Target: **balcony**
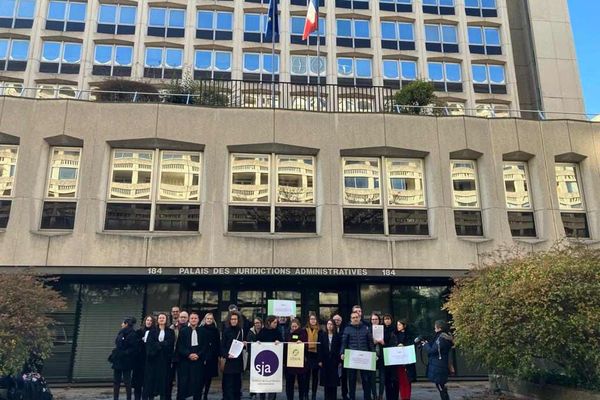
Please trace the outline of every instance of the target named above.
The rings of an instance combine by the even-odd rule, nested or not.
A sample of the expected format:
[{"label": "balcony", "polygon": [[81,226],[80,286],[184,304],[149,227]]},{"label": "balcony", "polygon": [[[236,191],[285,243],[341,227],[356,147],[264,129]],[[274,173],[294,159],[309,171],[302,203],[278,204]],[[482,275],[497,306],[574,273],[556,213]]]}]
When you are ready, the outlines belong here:
[{"label": "balcony", "polygon": [[137,183],[139,184],[113,182],[111,185],[111,198],[134,199],[148,199],[150,195],[151,188],[149,183]]}]

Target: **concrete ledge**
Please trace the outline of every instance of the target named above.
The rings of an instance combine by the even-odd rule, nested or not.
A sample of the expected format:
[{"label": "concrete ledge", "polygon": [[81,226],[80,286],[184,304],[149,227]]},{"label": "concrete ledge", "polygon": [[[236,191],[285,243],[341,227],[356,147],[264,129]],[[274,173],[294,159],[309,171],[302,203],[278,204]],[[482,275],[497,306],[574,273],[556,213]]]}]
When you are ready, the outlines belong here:
[{"label": "concrete ledge", "polygon": [[600,400],[600,392],[594,392],[578,389],[552,385],[541,385],[497,375],[490,375],[489,378],[491,391],[495,391],[499,390],[504,393],[513,395],[520,398],[543,400]]}]

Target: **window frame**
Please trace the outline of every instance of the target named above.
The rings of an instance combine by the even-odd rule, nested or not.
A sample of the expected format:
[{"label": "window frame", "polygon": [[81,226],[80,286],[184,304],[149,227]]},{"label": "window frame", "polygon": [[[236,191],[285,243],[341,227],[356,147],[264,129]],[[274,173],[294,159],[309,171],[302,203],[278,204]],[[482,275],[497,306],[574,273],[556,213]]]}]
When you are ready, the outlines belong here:
[{"label": "window frame", "polygon": [[[5,63],[4,67],[0,69],[1,70],[8,70],[8,65],[10,61],[23,62],[27,63],[28,61],[31,41],[29,39],[11,38],[0,38],[0,41],[7,41],[6,54],[5,58],[0,58],[0,61],[4,61]],[[14,42],[27,42],[27,52],[24,59],[18,59],[14,58],[13,52],[14,48]]]},{"label": "window frame", "polygon": [[[326,28],[327,24],[327,20],[324,16],[319,16],[318,29],[315,31],[310,33],[309,37],[314,37],[325,38],[327,33]],[[304,25],[305,17],[297,15],[290,15],[290,36],[302,36],[304,32],[300,33],[293,32],[293,30],[294,22],[293,24],[294,19],[300,19]]]},{"label": "window frame", "polygon": [[[397,80],[401,83],[404,81],[413,81],[418,79],[419,75],[418,66],[418,62],[414,60],[396,59],[382,59],[382,76],[383,80]],[[385,63],[393,62],[397,65],[398,69],[398,78],[388,77],[385,74],[385,66],[384,68]],[[405,63],[410,63],[414,64],[415,70],[415,77],[411,79],[405,79],[403,72],[404,71],[403,64]]]},{"label": "window frame", "polygon": [[[202,211],[203,175],[205,169],[204,162],[204,151],[192,151],[172,150],[157,148],[148,149],[132,148],[111,148],[110,157],[110,164],[104,210],[103,231],[114,232],[148,232],[152,233],[171,232],[185,232],[192,233],[200,231],[172,230],[173,231],[156,229],[156,217],[158,206],[163,204],[184,205],[196,205],[200,207],[200,212]],[[122,152],[149,152],[153,155],[151,172],[150,191],[148,199],[137,199],[111,198],[111,192],[113,180],[114,166],[114,156],[117,151]],[[200,171],[198,173],[198,200],[163,200],[159,199],[162,168],[162,155],[166,152],[195,155],[199,156]],[[148,230],[114,230],[106,229],[106,222],[108,205],[108,204],[150,204],[150,217]],[[200,216],[197,222],[200,230]]]},{"label": "window frame", "polygon": [[[557,188],[556,192],[558,208],[560,212],[585,213],[587,213],[587,207],[583,188],[582,181],[582,177],[580,167],[580,163],[572,162],[555,162],[554,165],[555,166],[554,173],[555,179],[557,183]],[[570,166],[574,167],[575,177],[581,199],[581,207],[577,209],[571,208],[562,208],[558,195],[558,181],[555,168],[559,166]]]},{"label": "window frame", "polygon": [[[33,8],[31,16],[24,16],[20,15],[21,11],[21,5],[26,2],[23,0],[15,0],[11,15],[0,16],[0,19],[5,20],[11,20],[9,28],[10,29],[31,28],[36,15],[36,8],[39,1],[33,0],[25,0],[33,3]],[[30,21],[29,26],[17,26],[17,20]]]},{"label": "window frame", "polygon": [[[276,63],[272,62],[272,65],[277,67],[274,72],[265,69],[265,57],[271,57],[272,55],[271,53],[259,52],[249,51],[251,52],[242,52],[242,72],[250,74],[257,74],[261,76],[266,75],[272,76],[273,72],[276,77],[280,74],[280,67],[281,59],[280,54],[276,53],[274,54]],[[258,71],[247,70],[246,68],[245,59],[246,55],[259,55],[259,62]]]},{"label": "window frame", "polygon": [[[448,92],[448,84],[463,84],[463,76],[462,65],[461,63],[441,61],[427,61],[427,78],[430,82],[434,82],[443,83],[444,87],[444,91]],[[435,80],[430,77],[430,72],[429,68],[431,64],[435,64],[443,66],[442,67],[443,80]],[[449,65],[454,65],[458,66],[458,70],[460,74],[459,80],[457,81],[448,79],[448,73],[447,66]]]},{"label": "window frame", "polygon": [[[313,77],[326,77],[327,73],[327,56],[319,56],[319,61],[323,61],[324,67],[323,71],[318,71],[318,73],[313,73],[311,67],[311,62],[316,59],[317,59],[317,55],[296,55],[292,54],[289,58],[290,66],[290,76]],[[306,61],[306,72],[303,74],[295,73],[292,66],[294,58],[304,58]]]},{"label": "window frame", "polygon": [[503,161],[503,173],[505,166],[523,166],[524,168],[525,183],[527,187],[527,192],[529,207],[510,207],[508,201],[506,188],[506,184],[507,180],[503,178],[505,198],[505,206],[508,211],[523,211],[532,212],[534,211],[534,207],[532,199],[531,190],[529,170],[528,162],[524,161]]},{"label": "window frame", "polygon": [[11,190],[10,195],[5,195],[0,192],[0,200],[12,200],[14,197],[14,192],[16,184],[18,171],[18,163],[19,159],[20,145],[0,144],[0,149],[15,149],[16,151],[15,155],[14,172],[12,176]]},{"label": "window frame", "polygon": [[[97,42],[94,46],[93,59],[92,66],[110,66],[110,76],[113,76],[113,74],[115,67],[132,68],[133,66],[134,45],[110,44],[97,44]],[[98,46],[111,47],[111,57],[109,63],[104,64],[97,61],[96,56],[96,50]],[[127,48],[131,50],[130,59],[129,64],[125,65],[117,64],[116,58],[117,54],[117,48]]]},{"label": "window frame", "polygon": [[[263,235],[280,235],[317,234],[319,218],[316,213],[318,204],[317,203],[318,188],[317,181],[318,161],[316,156],[312,155],[282,154],[280,153],[253,153],[229,152],[227,195],[227,206],[228,210],[227,221],[227,232],[232,233],[240,233],[240,231],[229,231],[229,207],[256,207],[269,208],[270,224],[269,232],[243,232],[245,233]],[[233,163],[236,157],[253,158],[267,157],[269,167],[267,180],[268,192],[268,201],[260,202],[234,201],[232,198],[233,182]],[[307,159],[311,159],[313,168],[312,179],[312,189],[313,191],[312,202],[278,202],[278,197],[279,177],[278,162],[281,157],[288,158]],[[315,212],[315,232],[306,233],[292,232],[278,232],[276,229],[276,214],[277,208],[314,208]]]},{"label": "window frame", "polygon": [[[206,10],[200,9],[202,10],[197,10],[196,15],[196,24],[195,29],[198,30],[217,32],[232,32],[233,30],[234,20],[233,11],[215,10]],[[227,29],[220,29],[218,26],[218,14],[228,14],[231,19],[231,28]],[[211,13],[212,15],[211,25],[211,29],[199,27],[200,18],[199,17],[200,13]]]},{"label": "window frame", "polygon": [[[98,26],[101,25],[114,26],[113,34],[119,34],[119,27],[133,27],[133,32],[129,33],[122,33],[125,34],[134,34],[135,32],[136,23],[138,18],[138,11],[136,6],[121,4],[100,3],[98,9],[98,14],[96,22]],[[105,21],[101,21],[101,7],[111,7],[115,8],[115,14],[114,21],[110,22]],[[123,9],[134,9],[134,15],[133,22],[122,22],[121,20]]]},{"label": "window frame", "polygon": [[[51,40],[47,41],[43,40],[42,42],[42,46],[40,60],[41,63],[58,64],[58,73],[62,73],[62,67],[64,64],[69,65],[77,65],[81,66],[83,45],[81,42],[59,41]],[[48,43],[57,43],[60,45],[59,52],[58,61],[49,61],[44,59],[43,56],[45,45]],[[64,61],[65,48],[67,44],[72,45],[79,45],[79,58],[78,62],[73,63]]]},{"label": "window frame", "polygon": [[[450,159],[450,173],[452,196],[452,208],[455,210],[465,210],[470,211],[475,210],[482,211],[481,197],[480,192],[480,183],[478,171],[478,160],[454,159]],[[473,163],[474,168],[475,184],[475,188],[477,204],[476,206],[461,206],[456,204],[455,196],[454,183],[454,179],[452,179],[452,175],[453,169],[452,165],[455,163]]]},{"label": "window frame", "polygon": [[[182,8],[170,7],[155,7],[150,5],[148,8],[148,15],[147,26],[153,28],[176,29],[185,29],[186,12],[187,10]],[[152,9],[165,10],[165,17],[162,25],[155,25],[150,22]],[[172,11],[176,11],[183,12],[183,26],[170,26],[171,14]]]},{"label": "window frame", "polygon": [[[348,57],[342,56],[344,57],[336,57],[336,74],[337,78],[365,79],[373,79],[373,58],[353,57]],[[368,60],[370,63],[370,73],[368,77],[357,76],[356,70],[357,72],[356,61],[359,60]],[[338,62],[343,59],[352,61],[352,71],[351,75],[339,75],[339,66]]]},{"label": "window frame", "polygon": [[[231,51],[220,50],[214,49],[195,49],[194,52],[194,66],[193,64],[194,71],[199,71],[222,72],[232,72],[232,62],[233,55]],[[196,55],[200,52],[209,52],[211,55],[211,62],[209,68],[204,69],[200,68],[196,65]],[[216,67],[216,53],[225,53],[229,55],[229,66],[226,70],[218,69]]]}]

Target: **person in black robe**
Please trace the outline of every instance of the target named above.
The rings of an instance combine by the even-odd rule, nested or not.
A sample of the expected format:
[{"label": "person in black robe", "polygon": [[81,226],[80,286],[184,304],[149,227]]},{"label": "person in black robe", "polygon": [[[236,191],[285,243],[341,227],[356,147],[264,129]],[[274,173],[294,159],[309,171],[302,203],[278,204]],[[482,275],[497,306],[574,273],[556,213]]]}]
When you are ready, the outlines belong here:
[{"label": "person in black robe", "polygon": [[161,400],[165,400],[167,395],[170,374],[170,370],[175,340],[175,332],[167,326],[167,314],[162,313],[157,316],[157,327],[151,330],[148,336],[146,344],[146,359],[143,395],[144,399],[152,400],[155,396],[159,396]]},{"label": "person in black robe", "polygon": [[127,400],[131,400],[132,396],[131,378],[137,352],[139,348],[138,343],[138,338],[133,327],[136,321],[135,317],[126,317],[121,325],[121,328],[115,340],[115,346],[108,359],[111,364],[114,371],[113,376],[113,399],[118,400],[119,396],[121,381],[125,384]]},{"label": "person in black robe", "polygon": [[204,336],[205,331],[199,328],[199,315],[192,311],[189,316],[189,326],[182,328],[177,341],[177,353],[179,358],[178,375],[178,392],[177,399],[182,400],[190,396],[195,400],[201,400],[204,367],[206,352],[206,339]]},{"label": "person in black robe", "polygon": [[203,400],[207,400],[207,398],[213,378],[218,376],[218,363],[220,352],[220,334],[216,326],[213,313],[207,313],[204,318],[204,323],[201,328],[204,332],[203,336],[206,338],[206,348],[203,385]]},{"label": "person in black robe", "polygon": [[319,356],[320,378],[320,385],[324,387],[324,400],[336,400],[337,396],[337,388],[340,384],[339,370],[341,363],[340,355],[341,341],[341,336],[337,333],[337,329],[334,321],[330,318],[326,323],[326,331],[319,332]]},{"label": "person in black robe", "polygon": [[230,312],[227,322],[224,329],[221,344],[221,356],[224,360],[223,369],[222,385],[223,395],[223,400],[240,400],[242,387],[242,374],[244,370],[244,365],[242,353],[236,357],[229,353],[233,340],[244,341],[244,332],[239,325],[241,314],[235,310]]},{"label": "person in black robe", "polygon": [[[303,354],[304,365],[302,368],[298,367],[285,367],[285,377],[286,383],[285,387],[287,400],[294,400],[294,387],[296,380],[298,383],[298,388],[299,400],[306,400],[308,396],[308,386],[306,383],[308,369],[307,368],[307,354],[308,350],[306,344],[305,344]],[[300,321],[296,318],[291,320],[290,331],[286,338],[286,342],[303,343],[308,343],[308,336],[306,330],[301,327]],[[289,348],[287,345],[284,349],[284,359],[287,360],[287,352]]]},{"label": "person in black robe", "polygon": [[148,335],[155,325],[154,317],[150,315],[145,317],[140,329],[136,331],[138,350],[136,354],[136,357],[132,375],[132,384],[135,400],[141,400],[142,398],[144,380],[146,357],[146,346]]},{"label": "person in black robe", "polygon": [[[398,370],[398,366],[394,365],[384,366],[385,395],[387,400],[398,400],[399,393]],[[398,343],[397,342],[396,329],[393,325],[392,315],[388,314],[383,315],[384,329],[384,339],[383,348],[396,347]]]},{"label": "person in black robe", "polygon": [[[401,365],[397,366],[397,371],[399,390],[400,400],[410,400],[412,392],[412,384],[416,379],[416,364],[409,364],[407,365]],[[406,320],[397,320],[397,328],[395,334],[398,346],[410,346],[414,344],[414,339],[408,330],[408,324]]]}]

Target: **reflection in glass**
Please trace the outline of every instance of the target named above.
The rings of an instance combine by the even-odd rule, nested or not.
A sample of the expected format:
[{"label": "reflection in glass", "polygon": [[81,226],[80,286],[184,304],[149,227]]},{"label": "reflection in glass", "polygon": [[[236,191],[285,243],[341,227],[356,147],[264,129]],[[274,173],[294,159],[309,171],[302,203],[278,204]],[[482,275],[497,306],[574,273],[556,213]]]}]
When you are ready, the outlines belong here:
[{"label": "reflection in glass", "polygon": [[425,206],[423,180],[423,166],[421,160],[391,159],[386,159],[386,163],[388,199],[388,204],[392,206]]},{"label": "reflection in glass", "polygon": [[570,213],[562,212],[561,217],[565,233],[566,236],[572,238],[589,238],[590,236],[587,220],[587,217],[585,213]]},{"label": "reflection in glass", "polygon": [[41,229],[55,229],[72,230],[74,226],[77,202],[61,202],[45,201],[43,207],[41,225]]},{"label": "reflection in glass", "polygon": [[156,207],[155,230],[160,231],[198,231],[199,227],[199,221],[200,205],[188,204],[158,204]]},{"label": "reflection in glass", "polygon": [[314,172],[313,157],[277,156],[277,203],[314,203],[314,188],[313,184]]},{"label": "reflection in glass", "polygon": [[153,151],[124,150],[115,150],[113,157],[113,171],[110,186],[110,199],[132,199],[136,200],[145,199],[150,199],[153,159]]},{"label": "reflection in glass", "polygon": [[344,190],[344,202],[347,204],[359,205],[370,204],[381,204],[380,175],[379,159],[367,159],[357,158],[353,159],[345,158],[343,162]]},{"label": "reflection in glass", "polygon": [[429,235],[427,210],[388,209],[388,227],[390,235]]},{"label": "reflection in glass", "polygon": [[11,206],[11,200],[0,200],[0,229],[5,229],[7,226],[10,214]]},{"label": "reflection in glass", "polygon": [[463,160],[458,160],[454,161],[451,161],[451,175],[453,187],[453,207],[476,208],[480,205],[478,203],[477,186],[477,181],[475,165],[475,161]]},{"label": "reflection in glass", "polygon": [[275,232],[296,233],[316,233],[316,209],[313,207],[277,207],[275,211]]},{"label": "reflection in glass", "polygon": [[228,225],[228,232],[270,232],[270,207],[236,206],[229,206]]},{"label": "reflection in glass", "polygon": [[503,174],[505,186],[506,205],[508,209],[531,209],[531,204],[529,195],[527,173],[525,163],[505,163],[503,169]]},{"label": "reflection in glass", "polygon": [[559,208],[562,210],[584,210],[583,200],[578,181],[578,173],[576,164],[557,164],[555,167],[556,180],[557,184],[557,192],[559,203]]},{"label": "reflection in glass", "polygon": [[192,302],[204,306],[209,306],[218,307],[218,291],[210,291],[192,291]]},{"label": "reflection in glass", "polygon": [[339,304],[339,293],[337,292],[319,292],[319,304],[324,305],[335,305]]},{"label": "reflection in glass", "polygon": [[73,148],[55,148],[53,151],[50,166],[50,174],[48,184],[48,188],[47,197],[53,197],[72,198],[76,197],[78,178],[78,172],[80,164],[81,149]]},{"label": "reflection in glass", "polygon": [[266,155],[262,156],[245,156],[237,155],[232,158],[232,164],[231,169],[232,173],[231,192],[231,202],[258,202],[263,203],[269,201],[269,169],[270,157]]},{"label": "reflection in glass", "polygon": [[537,236],[536,232],[534,215],[533,212],[529,212],[509,211],[508,216],[509,226],[513,237],[535,237]]},{"label": "reflection in glass", "polygon": [[17,161],[17,147],[5,146],[0,146],[0,197],[6,197],[11,196],[14,183],[14,178]]},{"label": "reflection in glass", "polygon": [[483,232],[482,219],[481,211],[461,210],[454,210],[455,228],[457,236],[483,236]]},{"label": "reflection in glass", "polygon": [[150,226],[150,222],[151,204],[127,203],[107,203],[106,211],[105,230],[149,230]]},{"label": "reflection in glass", "polygon": [[343,216],[344,222],[343,229],[345,234],[384,234],[383,215],[383,209],[346,208],[343,208]]},{"label": "reflection in glass", "polygon": [[188,153],[168,151],[163,151],[161,154],[161,170],[159,192],[159,200],[173,200],[184,201],[199,200],[199,188],[200,170],[201,166],[199,153]]},{"label": "reflection in glass", "polygon": [[[391,296],[391,290],[390,285],[380,284],[362,284],[360,288],[360,293],[361,303],[364,310],[368,310],[368,312],[374,312],[380,315],[387,313],[391,313],[391,306],[390,302]],[[370,318],[366,315],[363,315],[363,318]]]}]

